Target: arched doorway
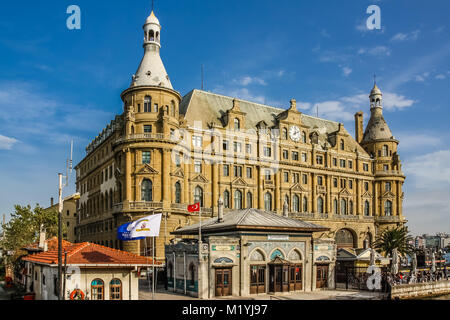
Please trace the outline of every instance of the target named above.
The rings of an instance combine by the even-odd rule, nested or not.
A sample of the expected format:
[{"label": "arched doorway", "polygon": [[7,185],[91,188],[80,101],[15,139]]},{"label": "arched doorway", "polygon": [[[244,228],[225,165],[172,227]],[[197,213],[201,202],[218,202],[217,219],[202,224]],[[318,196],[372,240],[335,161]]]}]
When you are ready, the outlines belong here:
[{"label": "arched doorway", "polygon": [[338,249],[341,248],[356,248],[357,244],[356,243],[356,237],[352,231],[348,229],[341,229],[337,231],[335,238],[336,244]]}]

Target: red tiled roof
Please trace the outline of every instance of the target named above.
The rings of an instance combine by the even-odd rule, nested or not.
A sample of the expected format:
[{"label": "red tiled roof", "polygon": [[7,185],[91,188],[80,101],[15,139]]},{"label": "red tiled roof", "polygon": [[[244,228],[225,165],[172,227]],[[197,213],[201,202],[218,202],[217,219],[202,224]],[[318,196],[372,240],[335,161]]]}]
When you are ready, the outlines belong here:
[{"label": "red tiled roof", "polygon": [[[46,241],[48,250],[57,250],[58,246],[58,238],[56,237],[51,238],[46,240],[44,240]],[[29,251],[40,250],[39,246],[39,242],[36,242],[26,246],[24,249]],[[71,242],[64,240],[62,240],[62,247],[64,248],[72,244]]]},{"label": "red tiled roof", "polygon": [[[63,249],[63,264],[64,262],[64,251],[67,251],[67,265],[152,265],[152,259],[145,257],[99,245],[87,242],[83,243],[71,244]],[[27,256],[21,259],[23,260],[40,264],[54,265],[58,263],[58,250],[56,249]],[[154,264],[161,264],[157,262]]]}]

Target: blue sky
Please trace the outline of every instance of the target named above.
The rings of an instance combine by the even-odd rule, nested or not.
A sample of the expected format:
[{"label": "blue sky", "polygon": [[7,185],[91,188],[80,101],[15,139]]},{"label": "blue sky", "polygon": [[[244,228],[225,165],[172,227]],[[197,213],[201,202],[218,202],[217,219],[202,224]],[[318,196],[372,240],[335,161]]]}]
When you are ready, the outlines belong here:
[{"label": "blue sky", "polygon": [[[450,73],[450,2],[444,0],[428,2],[415,0],[277,1],[262,0],[196,1],[156,0],[156,14],[162,25],[162,57],[174,87],[183,95],[201,85],[201,63],[205,66],[206,90],[285,108],[291,98],[296,98],[303,113],[314,114],[319,105],[319,116],[342,122],[350,133],[354,132],[353,113],[363,109],[367,121],[369,109],[368,98],[375,74],[385,100],[385,117],[393,133],[400,141],[399,150],[406,176],[404,212],[414,233],[450,232],[450,165],[449,129]],[[64,171],[70,140],[75,139],[74,164],[82,159],[85,147],[121,109],[120,92],[127,88],[142,56],[143,23],[150,12],[150,0],[123,1],[48,0],[44,1],[3,1],[0,5],[0,213],[11,213],[14,204],[49,205],[50,197],[57,197],[57,172]],[[81,7],[82,30],[68,30],[66,26],[66,9],[71,3]],[[381,30],[368,30],[365,26],[368,16],[365,9],[374,3],[381,8]],[[65,195],[74,191],[74,174],[67,189]]]}]

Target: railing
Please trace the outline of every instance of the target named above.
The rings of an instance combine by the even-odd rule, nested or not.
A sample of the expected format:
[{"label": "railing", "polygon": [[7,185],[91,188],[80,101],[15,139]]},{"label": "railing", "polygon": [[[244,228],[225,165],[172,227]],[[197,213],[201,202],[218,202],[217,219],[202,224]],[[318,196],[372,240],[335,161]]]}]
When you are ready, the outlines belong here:
[{"label": "railing", "polygon": [[375,170],[375,175],[404,175],[402,171],[400,170],[377,170],[376,172]]},{"label": "railing", "polygon": [[124,203],[120,203],[114,204],[113,208],[114,212],[127,211],[141,211],[153,209],[158,208],[162,208],[163,205],[162,202],[122,202]]},{"label": "railing", "polygon": [[375,216],[376,220],[381,221],[399,221],[401,220],[399,216]]},{"label": "railing", "polygon": [[172,210],[173,209],[187,210],[187,204],[173,203],[171,205]]},{"label": "railing", "polygon": [[174,135],[166,135],[162,133],[142,133],[140,134],[133,134],[122,137],[116,140],[115,144],[119,144],[125,142],[127,142],[133,140],[162,140],[167,139],[171,140],[178,141],[177,137]]}]

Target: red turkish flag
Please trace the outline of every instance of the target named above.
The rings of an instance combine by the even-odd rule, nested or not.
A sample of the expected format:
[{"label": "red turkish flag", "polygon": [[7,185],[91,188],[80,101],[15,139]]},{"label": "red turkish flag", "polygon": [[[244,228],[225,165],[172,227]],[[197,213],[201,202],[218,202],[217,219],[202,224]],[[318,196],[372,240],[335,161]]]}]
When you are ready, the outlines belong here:
[{"label": "red turkish flag", "polygon": [[188,211],[191,212],[199,212],[200,210],[200,203],[197,203],[193,205],[188,205]]}]

